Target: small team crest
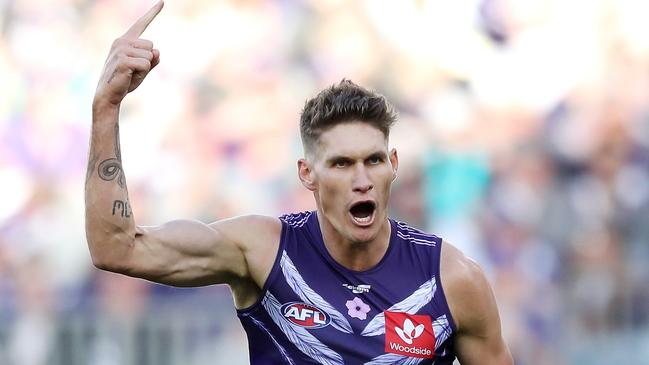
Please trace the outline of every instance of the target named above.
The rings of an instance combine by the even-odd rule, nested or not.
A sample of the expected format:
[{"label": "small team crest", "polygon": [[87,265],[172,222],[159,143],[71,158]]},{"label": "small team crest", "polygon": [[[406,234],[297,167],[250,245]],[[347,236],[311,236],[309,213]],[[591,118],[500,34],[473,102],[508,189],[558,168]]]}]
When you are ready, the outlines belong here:
[{"label": "small team crest", "polygon": [[406,313],[385,311],[385,352],[420,358],[433,358],[436,341],[432,325],[431,317],[427,315],[414,315]]},{"label": "small team crest", "polygon": [[291,302],[282,305],[281,312],[286,319],[295,325],[310,329],[315,329],[325,327],[330,324],[331,318],[327,313],[315,306],[301,302]]}]

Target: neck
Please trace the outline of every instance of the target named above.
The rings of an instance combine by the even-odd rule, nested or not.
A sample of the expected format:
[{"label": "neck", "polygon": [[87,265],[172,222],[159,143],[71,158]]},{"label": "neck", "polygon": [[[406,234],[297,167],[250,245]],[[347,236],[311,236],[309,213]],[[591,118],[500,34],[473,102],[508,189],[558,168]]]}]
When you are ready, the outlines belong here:
[{"label": "neck", "polygon": [[391,231],[391,226],[387,217],[381,222],[381,226],[376,237],[369,241],[353,241],[346,237],[333,227],[319,209],[317,216],[326,249],[334,260],[347,269],[357,271],[364,271],[373,267],[379,263],[386,253],[389,246]]}]

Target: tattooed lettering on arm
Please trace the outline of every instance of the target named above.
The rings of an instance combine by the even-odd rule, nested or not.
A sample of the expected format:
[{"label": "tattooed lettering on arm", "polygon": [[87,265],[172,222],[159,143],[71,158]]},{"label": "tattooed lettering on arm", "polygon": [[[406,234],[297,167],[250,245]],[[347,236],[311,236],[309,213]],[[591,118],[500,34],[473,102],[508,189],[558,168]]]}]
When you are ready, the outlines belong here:
[{"label": "tattooed lettering on arm", "polygon": [[113,72],[107,81],[107,84],[110,84],[118,72],[117,68],[116,70],[113,71]]},{"label": "tattooed lettering on arm", "polygon": [[115,124],[115,138],[114,143],[116,158],[112,158],[104,160],[99,164],[98,171],[100,178],[106,181],[111,181],[117,179],[117,183],[121,188],[125,188],[126,185],[122,166],[121,157],[121,153],[119,141],[119,124]]},{"label": "tattooed lettering on arm", "polygon": [[123,217],[127,218],[131,216],[131,210],[128,201],[116,200],[115,200],[113,204],[112,211],[112,215],[116,215],[116,213],[122,217]]}]

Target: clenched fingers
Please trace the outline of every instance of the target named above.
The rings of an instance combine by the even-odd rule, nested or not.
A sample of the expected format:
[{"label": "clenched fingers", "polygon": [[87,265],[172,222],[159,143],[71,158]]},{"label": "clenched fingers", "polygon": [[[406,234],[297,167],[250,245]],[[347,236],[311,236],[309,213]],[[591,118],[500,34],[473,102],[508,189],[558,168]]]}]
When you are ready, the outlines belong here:
[{"label": "clenched fingers", "polygon": [[151,68],[151,62],[145,59],[141,58],[139,58],[129,57],[127,61],[126,61],[128,64],[130,69],[134,70],[136,72],[145,73],[145,74],[149,72]]},{"label": "clenched fingers", "polygon": [[152,52],[153,56],[152,63],[151,67],[152,69],[159,64],[160,60],[160,53],[158,49],[153,49]]},{"label": "clenched fingers", "polygon": [[148,60],[150,62],[154,59],[154,55],[152,51],[136,48],[128,48],[125,52],[126,55],[130,57],[136,58],[140,58]]},{"label": "clenched fingers", "polygon": [[147,75],[160,61],[160,52],[153,48],[153,41],[138,38],[161,10],[164,4],[161,0],[133,24],[125,34],[114,41],[108,56],[95,96],[95,102],[110,105],[119,105],[126,94],[136,89],[142,82]]},{"label": "clenched fingers", "polygon": [[148,50],[152,50],[153,48],[153,42],[149,40],[143,39],[138,39],[134,40],[130,40],[128,43],[133,47]]},{"label": "clenched fingers", "polygon": [[151,68],[151,61],[144,58],[124,56],[118,58],[116,65],[114,66],[117,72],[126,74],[135,73],[148,73]]},{"label": "clenched fingers", "polygon": [[[123,55],[134,57],[144,58],[150,61],[157,57],[153,54],[153,42],[146,40],[129,40],[122,38],[118,38],[113,44],[109,58],[118,58]],[[160,52],[156,50],[158,57]]]},{"label": "clenched fingers", "polygon": [[131,58],[139,58],[147,60],[151,64],[150,69],[152,69],[159,64],[160,60],[160,53],[158,49],[147,50],[136,48],[129,48],[123,53],[127,56]]}]

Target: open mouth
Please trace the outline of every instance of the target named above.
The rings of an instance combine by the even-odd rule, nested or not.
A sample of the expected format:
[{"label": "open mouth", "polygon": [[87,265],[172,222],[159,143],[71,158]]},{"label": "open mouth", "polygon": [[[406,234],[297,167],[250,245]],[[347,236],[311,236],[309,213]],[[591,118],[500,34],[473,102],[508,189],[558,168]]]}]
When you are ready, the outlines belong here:
[{"label": "open mouth", "polygon": [[362,225],[368,225],[372,223],[376,207],[375,202],[367,201],[355,203],[350,209],[350,213],[353,219],[357,224]]}]

